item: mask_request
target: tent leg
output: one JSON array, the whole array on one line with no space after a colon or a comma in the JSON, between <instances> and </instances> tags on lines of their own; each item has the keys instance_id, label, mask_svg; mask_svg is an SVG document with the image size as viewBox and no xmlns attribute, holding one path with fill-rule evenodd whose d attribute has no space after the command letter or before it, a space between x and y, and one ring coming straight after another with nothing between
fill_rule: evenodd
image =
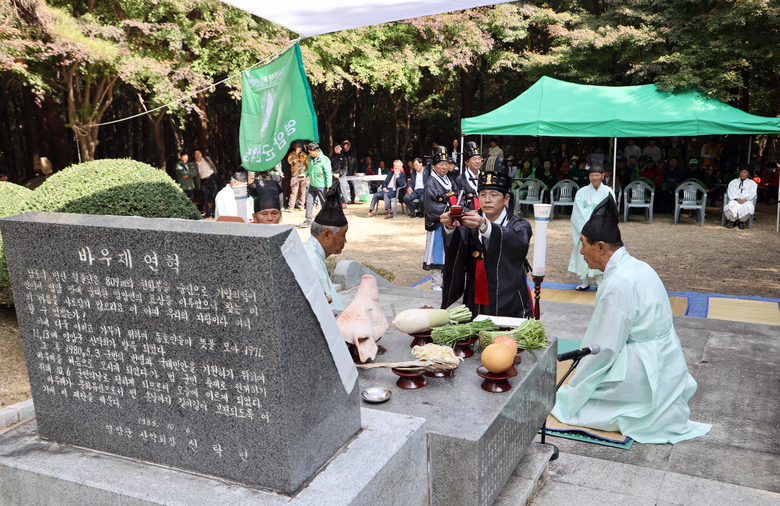
<instances>
[{"instance_id":1,"label":"tent leg","mask_svg":"<svg viewBox=\"0 0 780 506\"><path fill-rule=\"evenodd\" d=\"M617 173L616 168L617 151L618 147L617 142L617 137L614 138L613 157L613 173L612 171L613 177L613 191L617 192ZM617 200L617 194L616 197Z\"/></svg>"},{"instance_id":2,"label":"tent leg","mask_svg":"<svg viewBox=\"0 0 780 506\"><path fill-rule=\"evenodd\" d=\"M753 165L749 162L751 161L751 156L752 140L752 136L753 135L749 136L748 149L747 158L747 162L749 165Z\"/></svg>"},{"instance_id":3,"label":"tent leg","mask_svg":"<svg viewBox=\"0 0 780 506\"><path fill-rule=\"evenodd\" d=\"M463 161L464 139L465 137L462 133L460 137L460 142L459 146L460 150L458 159L459 163L459 174L463 174Z\"/></svg>"}]
</instances>

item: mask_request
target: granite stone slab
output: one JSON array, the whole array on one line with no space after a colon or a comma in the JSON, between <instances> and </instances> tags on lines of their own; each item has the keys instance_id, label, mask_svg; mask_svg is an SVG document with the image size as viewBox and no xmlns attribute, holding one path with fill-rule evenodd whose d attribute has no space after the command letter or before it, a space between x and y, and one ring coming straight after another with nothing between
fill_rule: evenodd
<instances>
[{"instance_id":1,"label":"granite stone slab","mask_svg":"<svg viewBox=\"0 0 780 506\"><path fill-rule=\"evenodd\" d=\"M387 403L377 405L375 409L425 418L427 422L432 505L489 505L493 503L521 459L553 405L554 395L557 342L554 336L548 335L551 345L544 351L536 352L538 360L523 352L516 376L508 381L514 387L506 393L490 393L480 388L483 380L475 372L481 364L478 353L462 362L452 376L447 378L427 378L427 386L417 390L405 390L396 386L397 376L387 369L360 370L360 389L376 386L392 389L393 395ZM411 288L379 287L379 302L389 321L400 311L425 305L440 307L441 293ZM387 350L375 362L392 362L414 359L409 346L413 338L391 327L378 343ZM351 301L356 289L340 293L345 306Z\"/></svg>"},{"instance_id":2,"label":"granite stone slab","mask_svg":"<svg viewBox=\"0 0 780 506\"><path fill-rule=\"evenodd\" d=\"M297 235L290 226L263 226L183 220L42 213L29 213L0 220L40 436L47 440L71 444L234 480L292 495L360 429L359 389L349 388L342 370L356 374L352 364L339 370L339 356L349 356Z\"/></svg>"},{"instance_id":3,"label":"granite stone slab","mask_svg":"<svg viewBox=\"0 0 780 506\"><path fill-rule=\"evenodd\" d=\"M363 429L296 494L292 497L221 479L39 439L34 419L0 435L0 503L6 506L120 504L124 506L164 505L169 506L283 506L389 506L394 505L427 506L428 499L425 421L419 418L362 408Z\"/></svg>"}]
</instances>

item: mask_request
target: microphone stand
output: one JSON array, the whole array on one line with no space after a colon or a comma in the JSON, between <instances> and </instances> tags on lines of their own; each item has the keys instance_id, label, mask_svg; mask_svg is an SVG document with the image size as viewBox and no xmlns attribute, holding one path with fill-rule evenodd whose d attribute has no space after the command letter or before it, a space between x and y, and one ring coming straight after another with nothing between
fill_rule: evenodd
<instances>
[{"instance_id":1,"label":"microphone stand","mask_svg":"<svg viewBox=\"0 0 780 506\"><path fill-rule=\"evenodd\" d=\"M550 459L550 461L556 460L559 455L559 450L557 446L551 443L546 443L545 436L546 438L546 417L541 428L541 444L548 444L553 447L553 454ZM556 393L563 384L570 374L571 374L581 361L582 357L573 360L572 365L563 377L556 386Z\"/></svg>"}]
</instances>

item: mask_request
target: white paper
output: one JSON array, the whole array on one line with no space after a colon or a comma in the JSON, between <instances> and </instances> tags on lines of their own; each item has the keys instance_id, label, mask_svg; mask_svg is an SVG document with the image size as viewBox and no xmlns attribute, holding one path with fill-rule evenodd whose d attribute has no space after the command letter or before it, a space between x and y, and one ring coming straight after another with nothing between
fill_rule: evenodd
<instances>
[{"instance_id":1,"label":"white paper","mask_svg":"<svg viewBox=\"0 0 780 506\"><path fill-rule=\"evenodd\" d=\"M347 394L351 394L358 377L358 373L339 328L302 243L297 233L291 233L288 237L281 249L282 254L304 294L319 322L328 344L329 349Z\"/></svg>"}]
</instances>

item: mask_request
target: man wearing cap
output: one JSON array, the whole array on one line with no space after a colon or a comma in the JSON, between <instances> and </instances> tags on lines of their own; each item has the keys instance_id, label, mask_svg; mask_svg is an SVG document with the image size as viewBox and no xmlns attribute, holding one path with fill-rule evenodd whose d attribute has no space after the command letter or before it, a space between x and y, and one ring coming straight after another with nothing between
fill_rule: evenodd
<instances>
[{"instance_id":1,"label":"man wearing cap","mask_svg":"<svg viewBox=\"0 0 780 506\"><path fill-rule=\"evenodd\" d=\"M344 307L335 289L327 270L325 259L332 255L337 255L341 253L347 241L346 236L348 228L348 223L343 211L339 184L337 182L329 189L322 208L311 225L311 237L304 243L304 247L317 275L319 283L333 311L342 311Z\"/></svg>"},{"instance_id":2,"label":"man wearing cap","mask_svg":"<svg viewBox=\"0 0 780 506\"><path fill-rule=\"evenodd\" d=\"M404 203L412 214L413 217L423 216L422 210L417 210L413 200L418 200L418 203L423 202L425 186L429 176L428 172L423 170L422 159L416 158L413 163L413 171L411 174L409 183L406 188L406 193L403 198Z\"/></svg>"},{"instance_id":3,"label":"man wearing cap","mask_svg":"<svg viewBox=\"0 0 780 506\"><path fill-rule=\"evenodd\" d=\"M480 169L482 162L482 156L475 142L471 141L466 143L464 154L464 161L465 169L463 173L456 178L457 190L461 193L459 204L470 210L478 210L480 205L478 195L478 185Z\"/></svg>"},{"instance_id":4,"label":"man wearing cap","mask_svg":"<svg viewBox=\"0 0 780 506\"><path fill-rule=\"evenodd\" d=\"M247 191L248 195L253 198L254 222L258 224L278 224L281 222L282 210L282 203L280 197L283 191L280 185L274 180L265 180L257 178L248 186Z\"/></svg>"},{"instance_id":5,"label":"man wearing cap","mask_svg":"<svg viewBox=\"0 0 780 506\"><path fill-rule=\"evenodd\" d=\"M248 180L248 171L241 166L231 175L231 181L215 196L215 220L222 216L226 216L243 217L249 221L253 221L253 204L247 197L245 193L241 192L241 187L246 187ZM245 207L245 213L239 213L239 200ZM238 189L239 196L236 195Z\"/></svg>"},{"instance_id":6,"label":"man wearing cap","mask_svg":"<svg viewBox=\"0 0 780 506\"><path fill-rule=\"evenodd\" d=\"M443 284L442 270L444 267L446 246L449 240L449 234L444 234L444 228L441 223L441 215L447 212L450 207L457 204L458 194L457 184L451 179L448 173L448 155L445 147L439 146L434 152L432 157L433 169L425 184L423 207L425 215L426 245L423 266L424 270L430 271L432 289L441 291Z\"/></svg>"},{"instance_id":7,"label":"man wearing cap","mask_svg":"<svg viewBox=\"0 0 780 506\"><path fill-rule=\"evenodd\" d=\"M724 211L727 221L726 228L733 228L738 224L739 229L744 229L747 221L754 212L754 207L753 200L757 193L757 183L750 178L751 174L751 166L748 164L743 164L739 174L739 178L733 180L728 184L727 194L729 201L724 206Z\"/></svg>"},{"instance_id":8,"label":"man wearing cap","mask_svg":"<svg viewBox=\"0 0 780 506\"><path fill-rule=\"evenodd\" d=\"M303 228L310 226L312 222L313 209L316 198L320 203L321 206L324 202L326 189L331 187L332 183L332 170L330 161L326 156L321 153L319 145L313 142L308 144L307 148L310 159L305 175L309 178L310 183L309 192L306 198L306 209L305 221L296 227Z\"/></svg>"},{"instance_id":9,"label":"man wearing cap","mask_svg":"<svg viewBox=\"0 0 780 506\"><path fill-rule=\"evenodd\" d=\"M442 308L446 308L461 297L473 314L516 317L530 317L532 313L532 303L526 280L526 256L532 232L530 224L524 219L516 216L507 208L511 200L510 190L512 181L506 173L498 171L503 161L498 157L489 157L479 179L479 193L480 209L469 211L462 216L462 225L454 229L451 218L446 212L440 216L441 223L452 236L447 250L442 299Z\"/></svg>"},{"instance_id":10,"label":"man wearing cap","mask_svg":"<svg viewBox=\"0 0 780 506\"><path fill-rule=\"evenodd\" d=\"M605 272L596 296L594 312L581 344L582 348L597 345L601 350L596 354L584 357L571 380L558 391L552 414L562 423L608 431L617 431L641 443L673 443L704 435L711 429L711 425L690 421L689 400L697 388L696 382L688 372L685 357L673 324L673 316L667 293L662 282L653 268L629 255L622 243L618 224L619 218L616 204L611 194L597 206L588 222L582 228L581 251L591 269Z\"/></svg>"},{"instance_id":11,"label":"man wearing cap","mask_svg":"<svg viewBox=\"0 0 780 506\"><path fill-rule=\"evenodd\" d=\"M510 178L516 177L517 172L518 168L515 163L515 160L513 156L508 156L504 161L505 171Z\"/></svg>"},{"instance_id":12,"label":"man wearing cap","mask_svg":"<svg viewBox=\"0 0 780 506\"><path fill-rule=\"evenodd\" d=\"M685 171L681 177L681 181L686 181L689 179L696 179L701 181L702 185L706 185L706 176L699 166L697 159L691 159L688 164L689 168L687 171Z\"/></svg>"},{"instance_id":13,"label":"man wearing cap","mask_svg":"<svg viewBox=\"0 0 780 506\"><path fill-rule=\"evenodd\" d=\"M614 198L614 191L602 183L604 175L603 165L595 164L589 170L589 178L590 184L577 191L573 208L571 220L573 247L568 270L578 275L581 280L581 284L575 288L581 292L590 288L590 279L595 277L598 282L603 272L596 270L590 269L580 251L582 246L581 237L582 228L589 219L596 206L610 195Z\"/></svg>"}]
</instances>

